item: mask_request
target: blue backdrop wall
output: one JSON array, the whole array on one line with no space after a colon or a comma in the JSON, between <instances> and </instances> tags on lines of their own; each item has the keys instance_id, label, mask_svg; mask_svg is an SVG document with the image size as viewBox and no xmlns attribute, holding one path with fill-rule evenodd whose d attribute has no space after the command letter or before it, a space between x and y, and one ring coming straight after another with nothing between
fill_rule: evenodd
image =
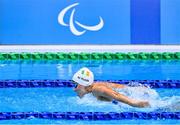
<instances>
[{"instance_id":1,"label":"blue backdrop wall","mask_svg":"<svg viewBox=\"0 0 180 125\"><path fill-rule=\"evenodd\" d=\"M180 0L67 0L0 0L0 44L180 44Z\"/></svg>"}]
</instances>

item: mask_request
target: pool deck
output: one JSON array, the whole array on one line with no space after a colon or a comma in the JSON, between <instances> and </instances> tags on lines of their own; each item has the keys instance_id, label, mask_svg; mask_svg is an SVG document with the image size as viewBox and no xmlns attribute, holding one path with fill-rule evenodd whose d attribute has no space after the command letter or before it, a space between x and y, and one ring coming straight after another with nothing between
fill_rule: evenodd
<instances>
[{"instance_id":1,"label":"pool deck","mask_svg":"<svg viewBox=\"0 0 180 125\"><path fill-rule=\"evenodd\" d=\"M0 52L180 52L180 45L0 45Z\"/></svg>"}]
</instances>

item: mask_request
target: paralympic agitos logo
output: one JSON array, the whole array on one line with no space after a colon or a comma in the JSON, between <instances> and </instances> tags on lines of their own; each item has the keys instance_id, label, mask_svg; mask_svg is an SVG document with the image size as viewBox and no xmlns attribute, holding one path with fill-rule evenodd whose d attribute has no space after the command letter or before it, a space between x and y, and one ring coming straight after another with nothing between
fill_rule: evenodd
<instances>
[{"instance_id":1,"label":"paralympic agitos logo","mask_svg":"<svg viewBox=\"0 0 180 125\"><path fill-rule=\"evenodd\" d=\"M75 3L73 4L68 6L61 11L58 16L58 20L59 24L61 24L63 26L69 27L71 32L75 35L78 36L82 35L87 31L97 31L101 29L104 25L104 21L103 21L102 17L99 17L99 21L100 20L98 24L93 26L90 26L82 24L79 22L75 20L74 21L74 17L75 11L76 11L75 6L79 5L79 3ZM67 23L64 22L64 18L65 14L71 9L72 9L69 20L69 22ZM83 30L81 31L77 30L77 29L74 24L75 21L75 24L81 28Z\"/></svg>"}]
</instances>

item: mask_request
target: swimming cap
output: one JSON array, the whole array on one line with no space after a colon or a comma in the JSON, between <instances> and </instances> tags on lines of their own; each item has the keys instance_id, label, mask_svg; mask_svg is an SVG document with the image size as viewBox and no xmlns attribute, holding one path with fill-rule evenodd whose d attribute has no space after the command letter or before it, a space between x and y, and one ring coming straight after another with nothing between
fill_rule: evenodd
<instances>
[{"instance_id":1,"label":"swimming cap","mask_svg":"<svg viewBox=\"0 0 180 125\"><path fill-rule=\"evenodd\" d=\"M94 75L93 74L88 68L84 67L82 68L74 74L74 75L72 79L74 81L81 85L86 86L87 86L91 85L94 81Z\"/></svg>"}]
</instances>

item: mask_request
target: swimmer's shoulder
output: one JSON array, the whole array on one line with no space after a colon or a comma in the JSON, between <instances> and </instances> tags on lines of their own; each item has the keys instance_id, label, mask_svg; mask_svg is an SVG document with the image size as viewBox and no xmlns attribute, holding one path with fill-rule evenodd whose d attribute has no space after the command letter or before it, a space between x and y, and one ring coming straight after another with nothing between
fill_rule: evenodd
<instances>
[{"instance_id":1,"label":"swimmer's shoulder","mask_svg":"<svg viewBox=\"0 0 180 125\"><path fill-rule=\"evenodd\" d=\"M101 88L106 86L107 85L103 82L94 82L93 84L93 88Z\"/></svg>"},{"instance_id":2,"label":"swimmer's shoulder","mask_svg":"<svg viewBox=\"0 0 180 125\"><path fill-rule=\"evenodd\" d=\"M97 82L93 83L92 91L97 92L102 92L107 89L110 88L103 82Z\"/></svg>"},{"instance_id":3,"label":"swimmer's shoulder","mask_svg":"<svg viewBox=\"0 0 180 125\"><path fill-rule=\"evenodd\" d=\"M126 85L114 83L112 82L94 82L94 85L97 86L104 86L112 88L123 88L128 87Z\"/></svg>"}]
</instances>

